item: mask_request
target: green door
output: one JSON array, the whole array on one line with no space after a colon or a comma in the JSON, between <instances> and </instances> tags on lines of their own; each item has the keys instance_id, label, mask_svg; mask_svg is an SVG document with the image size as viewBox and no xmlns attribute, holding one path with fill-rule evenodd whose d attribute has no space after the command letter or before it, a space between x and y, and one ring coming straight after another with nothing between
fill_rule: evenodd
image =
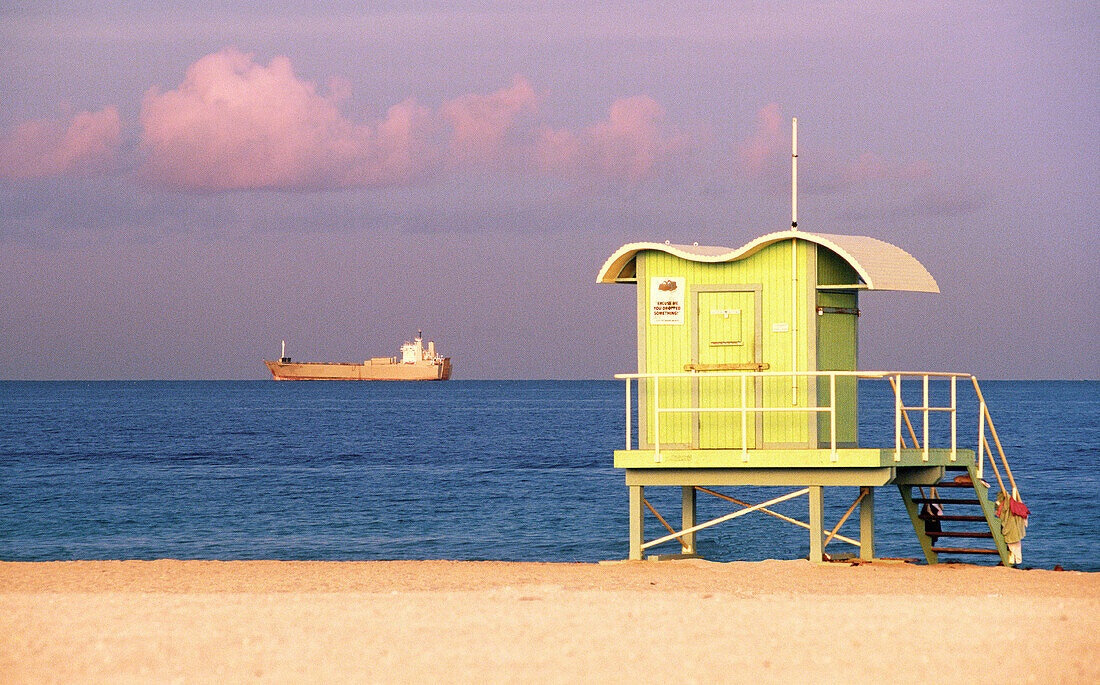
<instances>
[{"instance_id":1,"label":"green door","mask_svg":"<svg viewBox=\"0 0 1100 685\"><path fill-rule=\"evenodd\" d=\"M697 382L698 407L704 409L741 407L742 378L736 377L706 377L716 373L742 372L753 369L753 364L758 363L757 353L759 333L756 329L755 292L712 291L698 293L697 359L694 367L701 373ZM742 420L740 412L704 412L698 414L698 444L700 448L740 448L742 444ZM748 448L755 448L757 419L756 413L747 413L745 423L746 443ZM754 407L756 400L756 378L747 378L745 384L745 405Z\"/></svg>"}]
</instances>

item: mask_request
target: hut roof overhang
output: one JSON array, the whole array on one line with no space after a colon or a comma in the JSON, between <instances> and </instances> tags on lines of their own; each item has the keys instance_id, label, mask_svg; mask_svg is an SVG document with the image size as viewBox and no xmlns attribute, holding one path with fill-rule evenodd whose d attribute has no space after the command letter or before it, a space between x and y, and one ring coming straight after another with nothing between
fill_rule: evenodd
<instances>
[{"instance_id":1,"label":"hut roof overhang","mask_svg":"<svg viewBox=\"0 0 1100 685\"><path fill-rule=\"evenodd\" d=\"M769 245L792 238L816 243L834 252L847 261L860 277L862 289L939 293L939 288L935 280L923 265L911 255L897 246L871 237L815 233L787 230L764 235L737 249L713 246L684 245L650 242L638 242L625 245L610 256L601 269L597 278L597 283L634 282L634 261L638 252L646 250L657 250L694 262L714 263L731 262L749 257Z\"/></svg>"}]
</instances>

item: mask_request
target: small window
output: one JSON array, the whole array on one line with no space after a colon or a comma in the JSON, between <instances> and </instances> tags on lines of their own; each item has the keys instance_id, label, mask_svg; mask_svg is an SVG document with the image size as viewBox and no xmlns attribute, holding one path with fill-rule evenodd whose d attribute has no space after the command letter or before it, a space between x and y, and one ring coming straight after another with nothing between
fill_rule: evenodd
<instances>
[{"instance_id":1,"label":"small window","mask_svg":"<svg viewBox=\"0 0 1100 685\"><path fill-rule=\"evenodd\" d=\"M743 345L742 321L741 317L742 313L741 309L710 309L710 346L714 347L733 346Z\"/></svg>"}]
</instances>

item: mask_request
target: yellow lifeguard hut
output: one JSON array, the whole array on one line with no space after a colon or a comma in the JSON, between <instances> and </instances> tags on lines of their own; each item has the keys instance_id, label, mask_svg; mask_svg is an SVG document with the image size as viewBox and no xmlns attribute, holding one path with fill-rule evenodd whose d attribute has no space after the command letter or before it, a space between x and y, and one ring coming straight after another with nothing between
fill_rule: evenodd
<instances>
[{"instance_id":1,"label":"yellow lifeguard hut","mask_svg":"<svg viewBox=\"0 0 1100 685\"><path fill-rule=\"evenodd\" d=\"M683 556L696 554L696 531L756 510L786 518L768 508L779 502L808 494L809 522L793 521L810 530L810 559L820 561L834 538L859 546L861 559L874 559L874 488L890 484L898 485L929 564L942 553L998 555L1007 566L1014 559L981 476L987 453L1002 491L1009 493L989 446L995 444L1014 497L1020 499L976 379L969 373L859 371L858 359L859 294L863 291L890 290L939 293L936 281L914 257L898 247L874 238L798 231L797 223L797 149L792 146L792 228L760 237L739 248L647 242L625 244L608 258L596 278L599 283L625 283L637 286L638 373L616 375L626 381L626 446L614 454L614 466L624 469L630 496L630 559L641 559L646 549L679 539ZM864 447L858 443L858 379L875 378L891 383L895 396L893 445ZM958 380L971 381L976 393L980 421L977 451L958 445ZM860 494L834 529L827 531L822 517L825 486L857 486ZM681 531L674 530L645 497L645 487L682 487ZM794 486L796 491L752 506L711 488L741 485ZM743 508L706 523L696 523L696 497L700 491L740 504ZM941 445L930 445L932 415L948 417L950 438ZM645 541L645 510L649 509L668 529L668 535ZM859 540L839 535L839 528L858 505L860 512ZM902 385L915 379L923 390L920 406L903 405ZM941 539L984 538L994 542L989 549L945 545ZM980 531L941 531L943 521L981 523ZM934 407L930 403L930 385L946 386L950 399ZM940 488L972 488L975 497L940 497ZM943 506L980 506L980 513L943 514ZM631 435L633 391L636 387L638 435ZM946 471L960 471L959 477L944 480Z\"/></svg>"}]
</instances>

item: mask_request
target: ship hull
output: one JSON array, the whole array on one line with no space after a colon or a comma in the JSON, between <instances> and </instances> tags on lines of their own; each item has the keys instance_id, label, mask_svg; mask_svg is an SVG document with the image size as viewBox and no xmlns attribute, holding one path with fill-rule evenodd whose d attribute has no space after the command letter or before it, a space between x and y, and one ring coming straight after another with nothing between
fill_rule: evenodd
<instances>
[{"instance_id":1,"label":"ship hull","mask_svg":"<svg viewBox=\"0 0 1100 685\"><path fill-rule=\"evenodd\" d=\"M450 358L444 358L441 362L395 363L378 364L369 362L361 364L347 363L291 362L264 361L276 380L313 380L418 381L449 380L451 373Z\"/></svg>"}]
</instances>

